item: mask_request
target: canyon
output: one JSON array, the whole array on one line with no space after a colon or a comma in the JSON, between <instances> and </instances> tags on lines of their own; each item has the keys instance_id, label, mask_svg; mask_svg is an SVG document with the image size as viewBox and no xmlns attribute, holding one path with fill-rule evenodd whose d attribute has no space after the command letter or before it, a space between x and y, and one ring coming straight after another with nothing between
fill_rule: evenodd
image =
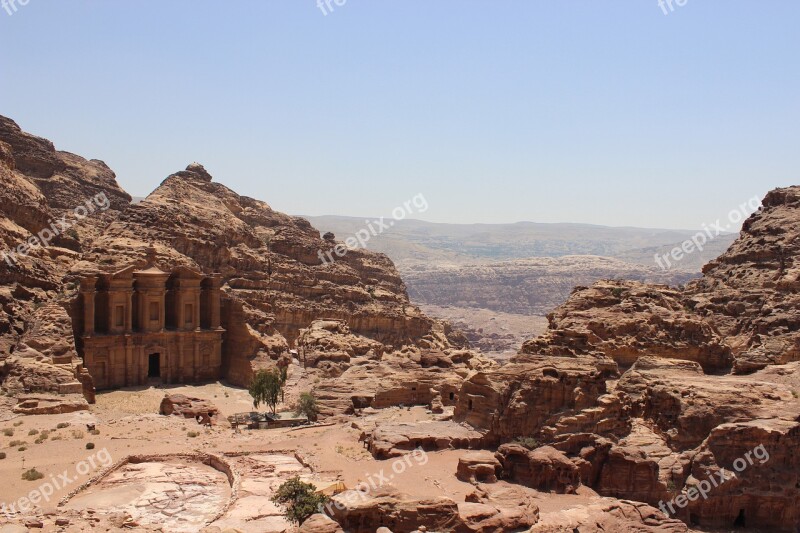
<instances>
[{"instance_id":1,"label":"canyon","mask_svg":"<svg viewBox=\"0 0 800 533\"><path fill-rule=\"evenodd\" d=\"M73 222L68 230L0 265L0 480L1 524L10 531L136 531L405 533L411 531L494 532L583 532L796 531L800 524L800 463L794 451L800 444L800 265L800 186L771 190L735 240L697 272L665 273L554 239L529 240L512 231L504 239L517 242L517 257L495 256L478 262L449 249L452 265L394 262L382 252L355 249L326 265L320 259L349 232L274 211L267 203L243 196L215 181L199 162L171 174L148 196L135 204L105 163L56 150L54 143L24 132L14 121L0 116L0 243L10 251L65 217ZM280 368L287 372L281 411L292 411L303 394L312 393L319 405L318 421L298 427L241 429L233 417L254 411L247 387L257 371ZM331 497L329 505L296 526L272 498L280 484L297 476ZM513 332L489 327L486 313L478 330L430 317L415 301L430 309L501 311L517 321ZM679 242L681 234L654 236L625 229L626 246L606 235L604 254L633 255ZM33 503L39 484L76 469L96 447L111 458ZM106 198L106 208L78 218L76 208L97 197ZM427 233L410 253L441 253L422 245L444 237ZM33 469L45 476L38 482L20 477ZM527 255L538 246L557 258ZM581 241L562 227L564 241ZM507 352L499 360L483 352ZM145 364L157 353L156 369Z\"/></svg>"}]
</instances>

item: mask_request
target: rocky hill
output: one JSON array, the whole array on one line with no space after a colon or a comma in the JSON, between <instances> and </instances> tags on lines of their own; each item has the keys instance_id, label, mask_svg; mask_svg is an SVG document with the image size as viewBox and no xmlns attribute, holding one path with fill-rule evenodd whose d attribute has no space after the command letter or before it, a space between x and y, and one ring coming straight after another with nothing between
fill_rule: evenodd
<instances>
[{"instance_id":1,"label":"rocky hill","mask_svg":"<svg viewBox=\"0 0 800 533\"><path fill-rule=\"evenodd\" d=\"M798 239L800 235L800 186L768 192L761 209L746 221L739 237L729 250L705 267L702 278L680 289L627 281L601 281L589 287L577 287L566 302L549 315L549 328L544 334L525 343L512 362L532 368L517 375L528 374L545 365L544 376L558 377L558 382L534 386L538 396L545 389L549 398L565 398L550 388L575 378L575 364L593 365L603 373L611 360L623 372L606 397L598 397L588 409L580 409L588 388L554 406L549 401L541 409L556 415L530 432L551 446L530 453L512 447L500 448L501 462L526 463L544 476L557 475L552 465L565 458L576 483L588 485L605 495L651 503L689 523L712 527L761 527L771 531L794 531L800 521L800 464L786 452L796 446L800 428L798 413L800 386L800 323L798 315ZM469 379L463 387L471 390L469 402L500 402L483 411L503 413L532 403L516 391L527 391L535 378L517 378L495 372ZM488 420L470 412L461 402L455 415L491 432L506 430L505 439L519 434L512 414ZM578 434L592 433L588 441ZM562 470L560 480L571 475ZM712 486L709 476L718 476ZM591 457L591 469L584 461Z\"/></svg>"},{"instance_id":2,"label":"rocky hill","mask_svg":"<svg viewBox=\"0 0 800 533\"><path fill-rule=\"evenodd\" d=\"M800 360L800 225L800 186L774 190L767 194L762 203L762 210L745 221L740 238L724 254L704 267L704 277L688 286L689 305L699 314L704 317L724 336L734 355L736 371L747 372L772 364L780 364Z\"/></svg>"},{"instance_id":3,"label":"rocky hill","mask_svg":"<svg viewBox=\"0 0 800 533\"><path fill-rule=\"evenodd\" d=\"M526 343L509 364L502 365L458 346L465 339L410 304L403 282L386 255L352 250L330 263L321 258L338 244L302 219L275 212L265 203L239 195L218 183L197 163L171 175L146 199L133 205L105 165L54 150L52 144L23 133L12 121L0 120L0 237L8 253L0 265L0 419L25 418L3 431L3 448L13 454L14 427L37 415L71 415L75 411L114 413L92 437L125 457L135 448L175 453L175 446L194 447L183 418L129 415L94 399L93 377L82 367L73 333L81 319L77 281L87 273L115 273L132 266L183 267L222 277L223 372L231 383L246 384L253 370L265 365L286 367L286 409L312 390L322 425L243 435L223 428L203 429L202 446L228 460L229 479L244 480L231 489L223 527L273 531L287 530L274 510L265 514L272 493L262 476L278 469L255 447L291 451L299 466L357 484L364 470L386 468L386 458L398 458L391 468L420 451L431 466L414 470L405 487L429 492L411 497L394 490L335 494L331 517L315 516L302 526L305 533L348 530L372 533L387 524L399 532L430 526L443 531L585 531L688 532L690 527L794 532L800 520L800 418L797 294L800 186L770 192L730 250L708 265L700 279L682 287L609 279L573 289L567 301L548 315L548 331ZM37 528L68 524L79 532L94 528L103 500L89 510L56 516L38 511L14 519ZM488 284L493 275L507 285L535 290L536 285L476 268L476 282ZM238 394L232 409L248 403L246 391L215 382L214 391ZM138 518L120 516L120 525L139 528L149 511L130 507ZM113 391L118 401L136 407L137 391ZM33 445L67 452L66 445L42 440ZM18 461L10 488L18 491ZM576 274L588 264L580 258L574 265ZM121 476L120 487L139 481ZM169 502L177 495L171 478ZM182 507L178 519L193 517ZM141 275L164 274L152 268Z\"/></svg>"},{"instance_id":4,"label":"rocky hill","mask_svg":"<svg viewBox=\"0 0 800 533\"><path fill-rule=\"evenodd\" d=\"M168 177L150 196L135 205L117 183L114 173L103 163L56 150L51 142L25 133L11 120L0 116L0 240L6 253L0 259L0 353L5 365L2 376L18 373L19 354L28 353L30 361L47 362L46 348L27 353L22 337L33 327L35 310L56 303L74 319L79 316L77 289L79 278L87 273L114 272L130 266L157 265L167 269L185 265L206 273L219 273L223 276L225 297L222 321L229 331L225 355L237 359L227 364L232 381L246 383L254 359L271 360L293 345L301 330L317 319L345 319L354 332L390 345L448 346L444 326L426 317L418 308L410 304L404 284L390 260L384 255L356 249L326 265L320 258L337 244L323 238L306 220L273 211L266 203L239 195L213 180L201 165L194 164ZM79 375L77 355L72 347L73 374ZM19 246L29 241L38 245L23 249Z\"/></svg>"},{"instance_id":5,"label":"rocky hill","mask_svg":"<svg viewBox=\"0 0 800 533\"><path fill-rule=\"evenodd\" d=\"M20 402L18 407L12 402L7 405L9 412L27 404L41 406L53 404L53 409L64 410L84 409L94 396L91 379L81 367L72 336L71 319L67 312L70 287L66 281L70 266L74 265L86 243L97 237L105 226L127 207L130 197L118 186L114 173L101 161L84 159L71 153L56 150L51 142L25 133L10 119L0 116L0 271L0 379L7 403L15 395ZM29 393L39 394L36 398L27 399Z\"/></svg>"},{"instance_id":6,"label":"rocky hill","mask_svg":"<svg viewBox=\"0 0 800 533\"><path fill-rule=\"evenodd\" d=\"M412 219L413 211L407 219L393 221L391 228L370 239L367 245L369 249L387 254L401 269L420 264L452 265L475 264L541 257L553 258L567 256L597 256L615 258L652 267L655 251L668 250L694 235L695 231L625 227L612 227L588 224L519 222L510 224L444 224ZM699 272L702 266L725 250L735 238L734 234L724 233L706 245L704 250L685 258L675 267L690 272ZM310 221L323 232L330 231L341 237L352 235L365 227L365 219L361 217L327 216L307 216Z\"/></svg>"},{"instance_id":7,"label":"rocky hill","mask_svg":"<svg viewBox=\"0 0 800 533\"><path fill-rule=\"evenodd\" d=\"M800 235L800 186L771 191L764 199L762 208L745 222L740 236L727 251L704 268L703 276L682 289L636 283L600 281L591 287L578 287L566 302L549 315L550 326L544 336L526 343L522 352L558 355L598 353L610 356L623 366L629 366L640 356L660 351L662 355L699 362L707 370L732 368L737 372L751 372L772 364L780 364L800 360L800 315L798 311L800 279L800 268L796 264Z\"/></svg>"}]
</instances>

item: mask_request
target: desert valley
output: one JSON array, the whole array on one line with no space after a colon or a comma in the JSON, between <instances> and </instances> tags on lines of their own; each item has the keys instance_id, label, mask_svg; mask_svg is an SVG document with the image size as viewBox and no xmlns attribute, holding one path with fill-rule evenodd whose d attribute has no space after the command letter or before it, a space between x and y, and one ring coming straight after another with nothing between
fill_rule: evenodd
<instances>
[{"instance_id":1,"label":"desert valley","mask_svg":"<svg viewBox=\"0 0 800 533\"><path fill-rule=\"evenodd\" d=\"M0 309L0 531L139 531L233 533L579 532L662 533L732 531L797 532L800 522L800 187L774 188L736 234L720 238L702 262L664 273L642 259L688 237L682 234L605 237L565 238L575 249L542 237L506 241L545 248L497 254L468 248L469 234L454 245L430 228L402 241L404 229L374 244L392 249L343 249L340 239L358 230L350 223L281 214L263 201L236 194L197 162L173 173L143 200L134 203L105 162L61 151L51 141L26 132L10 118L0 117ZM512 325L513 334L481 326L496 319Z\"/></svg>"}]
</instances>

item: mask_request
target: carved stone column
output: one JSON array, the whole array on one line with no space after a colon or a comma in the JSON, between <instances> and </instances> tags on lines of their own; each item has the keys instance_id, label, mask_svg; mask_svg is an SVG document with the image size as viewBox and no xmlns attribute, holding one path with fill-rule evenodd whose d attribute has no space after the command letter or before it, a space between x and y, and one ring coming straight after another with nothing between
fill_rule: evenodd
<instances>
[{"instance_id":1,"label":"carved stone column","mask_svg":"<svg viewBox=\"0 0 800 533\"><path fill-rule=\"evenodd\" d=\"M219 274L215 274L210 277L209 291L210 315L210 329L219 329L221 326L221 287L222 279Z\"/></svg>"},{"instance_id":2,"label":"carved stone column","mask_svg":"<svg viewBox=\"0 0 800 533\"><path fill-rule=\"evenodd\" d=\"M95 331L95 305L96 287L97 277L88 277L81 280L80 290L83 306L83 318L84 322L83 333L86 336L92 336Z\"/></svg>"},{"instance_id":3,"label":"carved stone column","mask_svg":"<svg viewBox=\"0 0 800 533\"><path fill-rule=\"evenodd\" d=\"M193 308L193 324L195 330L201 330L201 290L199 286L193 289L194 301Z\"/></svg>"}]
</instances>

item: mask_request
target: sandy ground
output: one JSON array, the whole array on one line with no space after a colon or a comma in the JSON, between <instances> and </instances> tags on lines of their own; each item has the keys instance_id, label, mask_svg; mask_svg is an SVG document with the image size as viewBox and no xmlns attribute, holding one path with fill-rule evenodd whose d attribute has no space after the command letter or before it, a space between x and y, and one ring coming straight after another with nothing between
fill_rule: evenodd
<instances>
[{"instance_id":1,"label":"sandy ground","mask_svg":"<svg viewBox=\"0 0 800 533\"><path fill-rule=\"evenodd\" d=\"M414 462L397 473L396 459L380 461L373 459L359 441L360 431L352 427L352 420L343 420L331 425L289 429L236 431L226 425L210 428L199 427L195 421L158 415L160 401L166 392L179 393L210 400L226 415L252 410L252 402L246 390L217 383L200 386L132 389L98 394L97 403L87 412L69 414L20 417L0 424L0 449L8 456L0 462L0 503L12 504L50 480L59 480L59 486L39 507L45 509L55 508L59 500L110 465L132 454L166 454L191 451L217 452L297 452L314 471L312 479L323 485L340 480L349 488L366 481L391 477L391 484L401 491L420 498L447 496L460 503L473 489L472 485L459 481L455 476L459 456L465 452L459 449L428 453L425 465ZM536 494L543 514L595 501L597 497L591 493L574 496ZM369 416L376 421L390 423L430 420L431 416L423 407L386 409ZM23 481L21 475L33 466L45 476L41 480ZM72 503L88 498L96 508L101 507L103 499L90 500L93 488L81 493ZM115 503L118 507L136 499L136 493L124 492ZM36 445L35 440L44 429L50 431L47 439ZM86 424L95 424L99 434L89 434ZM3 429L13 430L13 437L2 434ZM89 442L94 443L94 449L86 450ZM39 431L36 435L27 435L33 430ZM24 444L10 443L20 439Z\"/></svg>"}]
</instances>

